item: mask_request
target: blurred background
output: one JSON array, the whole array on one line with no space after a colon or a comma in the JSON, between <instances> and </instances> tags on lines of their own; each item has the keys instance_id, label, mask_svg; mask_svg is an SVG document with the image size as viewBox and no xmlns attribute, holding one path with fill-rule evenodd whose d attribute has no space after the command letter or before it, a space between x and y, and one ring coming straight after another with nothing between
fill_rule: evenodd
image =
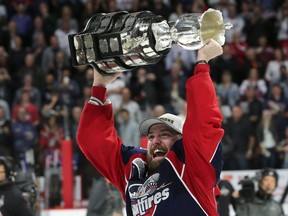
<instances>
[{"instance_id":1,"label":"blurred background","mask_svg":"<svg viewBox=\"0 0 288 216\"><path fill-rule=\"evenodd\" d=\"M124 10L131 12L149 10L172 22L185 13L202 13L210 7L221 11L225 22L231 22L234 27L226 32L226 41L223 54L210 62L211 72L223 117L223 127L226 132L222 142L225 159L223 178L228 179L236 189L241 179L248 175L254 175L256 170L268 167L278 169L281 181L275 191L277 200L281 199L288 181L288 1L282 0L205 0L44 0L0 0L0 156L13 156L19 175L25 174L23 178L31 180L35 186L35 200L33 208L37 215L58 215L51 210L74 208L69 214L85 215L95 182L102 178L86 159L77 146L75 138L79 119L84 103L89 99L93 78L93 69L89 66L75 68L71 66L71 59L67 35L82 31L90 17L96 13L106 13ZM170 112L185 118L186 112L185 87L184 83L191 74L196 58L195 51L187 51L174 44L172 49L158 64L140 67L132 71L125 72L114 82L107 86L107 93L112 102L116 127L125 144L145 147L146 140L138 131L138 124L146 117L159 116L165 112ZM121 215L120 209L124 206L121 199L104 179L103 184L107 191L115 215ZM96 193L96 197L103 201L104 197ZM288 205L284 199L283 206ZM69 176L68 180L62 177Z\"/></svg>"}]
</instances>

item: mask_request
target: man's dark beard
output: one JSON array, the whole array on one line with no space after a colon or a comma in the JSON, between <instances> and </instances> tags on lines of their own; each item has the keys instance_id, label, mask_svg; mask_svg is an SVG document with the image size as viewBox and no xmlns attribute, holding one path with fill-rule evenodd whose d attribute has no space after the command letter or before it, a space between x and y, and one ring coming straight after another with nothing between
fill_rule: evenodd
<instances>
[{"instance_id":1,"label":"man's dark beard","mask_svg":"<svg viewBox=\"0 0 288 216\"><path fill-rule=\"evenodd\" d=\"M160 162L153 162L152 159L153 159L151 155L152 154L149 154L147 153L146 161L148 170L148 173L150 173L156 170L162 162L158 163Z\"/></svg>"}]
</instances>

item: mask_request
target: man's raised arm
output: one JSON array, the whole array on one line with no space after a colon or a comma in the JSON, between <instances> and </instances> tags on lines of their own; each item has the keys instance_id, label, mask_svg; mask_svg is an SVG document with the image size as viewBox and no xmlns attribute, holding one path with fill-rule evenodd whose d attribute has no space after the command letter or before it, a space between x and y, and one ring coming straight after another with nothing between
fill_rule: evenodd
<instances>
[{"instance_id":1,"label":"man's raised arm","mask_svg":"<svg viewBox=\"0 0 288 216\"><path fill-rule=\"evenodd\" d=\"M187 103L187 115L183 130L183 138L185 151L186 165L194 171L197 176L206 177L211 176L211 181L206 182L212 187L215 183L216 179L221 169L221 158L213 158L222 155L220 154L216 154L217 150L222 151L217 148L224 132L221 128L222 116L218 105L214 86L210 76L210 68L207 63L212 59L222 54L223 51L221 46L213 40L210 40L205 46L198 50L197 63L194 70L194 75L187 80L186 85L187 97L186 95Z\"/></svg>"},{"instance_id":2,"label":"man's raised arm","mask_svg":"<svg viewBox=\"0 0 288 216\"><path fill-rule=\"evenodd\" d=\"M124 179L124 173L123 164L120 153L121 146L122 142L118 136L114 127L114 118L112 110L112 106L110 100L106 98L106 85L116 79L121 73L116 73L110 76L103 76L94 69L94 80L90 99L88 103L86 103L82 112L78 128L77 137L77 141L80 148L84 154L100 173L108 179L122 191L125 184Z\"/></svg>"}]
</instances>

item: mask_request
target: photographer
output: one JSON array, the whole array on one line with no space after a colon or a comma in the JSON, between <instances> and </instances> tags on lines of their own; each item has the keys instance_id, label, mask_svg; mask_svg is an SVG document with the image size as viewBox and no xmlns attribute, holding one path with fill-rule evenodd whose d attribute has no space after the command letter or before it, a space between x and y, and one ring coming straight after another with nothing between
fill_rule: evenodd
<instances>
[{"instance_id":1,"label":"photographer","mask_svg":"<svg viewBox=\"0 0 288 216\"><path fill-rule=\"evenodd\" d=\"M14 169L13 160L11 157L0 157L0 215L3 216L32 216L34 215L32 210L28 203L29 202L24 199L22 191L19 188L14 182L15 178L15 173Z\"/></svg>"},{"instance_id":2,"label":"photographer","mask_svg":"<svg viewBox=\"0 0 288 216\"><path fill-rule=\"evenodd\" d=\"M282 208L280 204L273 200L273 196L272 193L276 190L278 180L278 176L277 172L273 169L265 169L260 171L260 178L258 182L258 189L255 193L254 187L254 183L252 179L246 178L239 183L242 184L242 188L236 196L235 194L236 200L236 215L239 216L284 216Z\"/></svg>"}]
</instances>

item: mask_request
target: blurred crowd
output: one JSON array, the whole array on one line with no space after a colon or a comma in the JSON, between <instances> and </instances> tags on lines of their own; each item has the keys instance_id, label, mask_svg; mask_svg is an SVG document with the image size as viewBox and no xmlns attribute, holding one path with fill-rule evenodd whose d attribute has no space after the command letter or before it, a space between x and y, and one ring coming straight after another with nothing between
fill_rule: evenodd
<instances>
[{"instance_id":1,"label":"blurred crowd","mask_svg":"<svg viewBox=\"0 0 288 216\"><path fill-rule=\"evenodd\" d=\"M162 16L169 21L174 21L185 13L203 13L210 7L221 11L225 22L231 22L234 27L225 33L224 54L210 62L211 72L223 117L223 126L226 132L223 141L223 148L225 159L224 170L256 169L268 167L277 168L288 168L288 0L248 0L244 1L234 0L81 0L0 0L0 154L13 156L23 171L32 166L37 175L45 175L46 170L61 166L61 140L68 138L73 139L74 162L75 174L83 175L83 198L88 197L93 178L90 174L93 169L79 150L75 138L79 119L84 103L89 99L93 78L93 70L92 66L72 67L71 58L67 36L82 30L90 17L96 13L106 13L124 10L131 12L147 10ZM159 116L167 111L185 117L186 112L185 89L185 81L191 75L196 58L195 51L188 51L174 44L168 54L157 64L139 67L134 70L125 72L116 80L107 86L108 96L112 102L117 130L126 145L141 146L141 136L137 127L145 117Z\"/></svg>"}]
</instances>

